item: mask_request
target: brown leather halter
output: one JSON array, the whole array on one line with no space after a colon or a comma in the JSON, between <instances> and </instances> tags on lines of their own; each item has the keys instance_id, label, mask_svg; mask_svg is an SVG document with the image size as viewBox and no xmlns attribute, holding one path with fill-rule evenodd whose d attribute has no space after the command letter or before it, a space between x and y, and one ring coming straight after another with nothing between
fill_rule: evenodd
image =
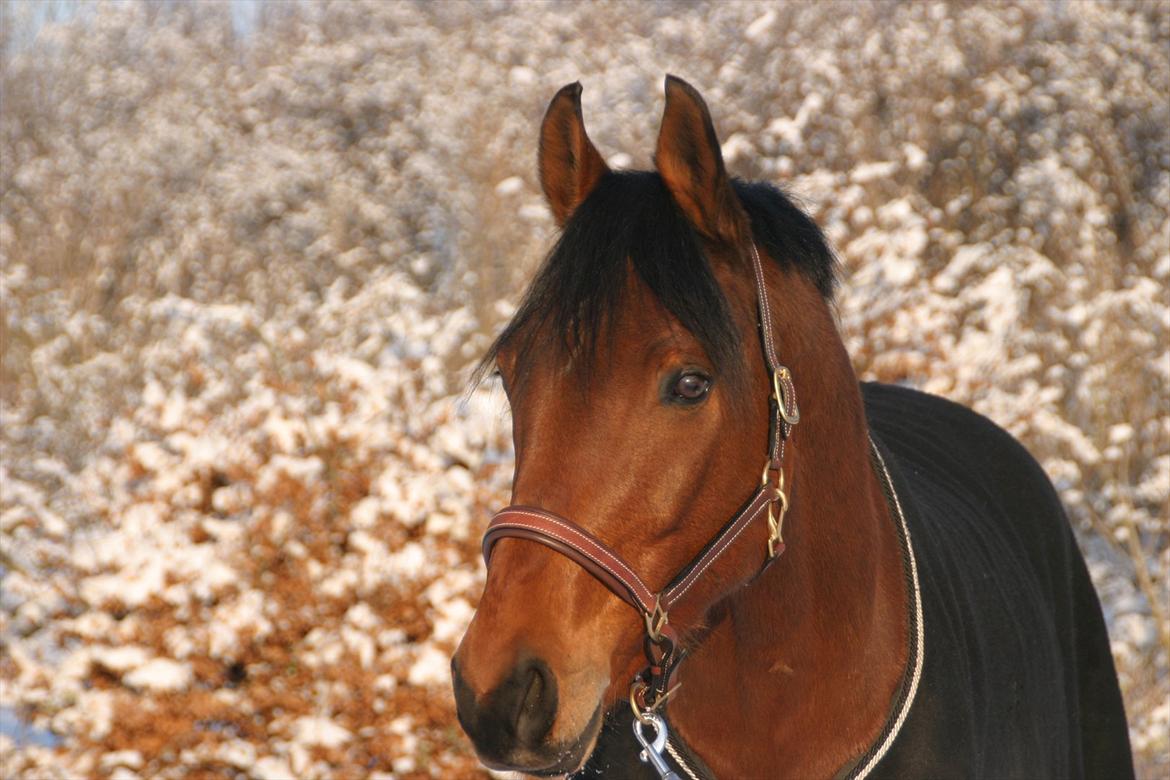
<instances>
[{"instance_id":1,"label":"brown leather halter","mask_svg":"<svg viewBox=\"0 0 1170 780\"><path fill-rule=\"evenodd\" d=\"M761 483L745 504L683 569L656 593L612 547L567 519L538 507L515 505L500 510L489 523L481 546L486 563L490 563L492 548L501 538L516 538L539 542L574 561L642 615L646 624L646 652L650 667L636 679L630 695L637 715L657 710L671 690L669 681L685 653L679 646L677 630L669 625L669 610L685 600L692 587L717 560L750 537L745 532L764 514L767 518L767 548L761 568L747 579L753 579L783 552L782 523L788 504L783 467L786 444L793 427L800 418L790 371L778 362L773 339L771 314L760 256L753 241L750 247L764 357L771 379L769 442Z\"/></svg>"}]
</instances>

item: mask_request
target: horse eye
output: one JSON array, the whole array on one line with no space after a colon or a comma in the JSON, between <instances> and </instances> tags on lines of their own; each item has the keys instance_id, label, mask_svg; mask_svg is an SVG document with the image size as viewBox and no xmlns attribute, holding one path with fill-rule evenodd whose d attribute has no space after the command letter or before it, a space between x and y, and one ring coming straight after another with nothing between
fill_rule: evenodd
<instances>
[{"instance_id":1,"label":"horse eye","mask_svg":"<svg viewBox=\"0 0 1170 780\"><path fill-rule=\"evenodd\" d=\"M707 394L711 386L710 378L702 374L690 372L682 374L676 381L672 391L675 400L687 403L693 403L702 400Z\"/></svg>"}]
</instances>

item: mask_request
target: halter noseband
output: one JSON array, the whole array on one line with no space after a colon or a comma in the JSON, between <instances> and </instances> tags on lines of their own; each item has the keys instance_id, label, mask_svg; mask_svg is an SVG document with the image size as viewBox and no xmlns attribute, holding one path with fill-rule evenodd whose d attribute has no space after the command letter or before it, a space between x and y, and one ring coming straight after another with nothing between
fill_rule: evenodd
<instances>
[{"instance_id":1,"label":"halter noseband","mask_svg":"<svg viewBox=\"0 0 1170 780\"><path fill-rule=\"evenodd\" d=\"M634 680L630 698L638 720L647 725L671 691L670 681L685 652L679 647L678 634L668 621L669 611L684 600L691 588L717 560L734 547L762 514L767 516L767 550L759 574L784 551L782 524L788 505L783 464L786 441L800 417L790 370L778 362L774 346L771 314L760 256L753 241L750 247L765 364L771 375L769 442L761 483L741 510L733 516L696 556L677 573L661 591L655 593L612 547L564 517L537 507L514 505L500 510L489 523L481 545L485 561L489 563L493 546L502 538L518 538L538 542L574 561L642 615L646 624L645 646L649 667Z\"/></svg>"}]
</instances>

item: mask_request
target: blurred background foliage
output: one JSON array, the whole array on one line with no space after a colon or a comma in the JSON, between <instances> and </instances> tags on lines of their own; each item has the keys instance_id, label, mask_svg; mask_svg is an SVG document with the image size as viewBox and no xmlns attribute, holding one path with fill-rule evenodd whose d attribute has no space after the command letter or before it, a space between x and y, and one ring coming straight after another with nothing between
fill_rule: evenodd
<instances>
[{"instance_id":1,"label":"blurred background foliage","mask_svg":"<svg viewBox=\"0 0 1170 780\"><path fill-rule=\"evenodd\" d=\"M489 386L463 398L467 368L501 324L554 234L534 173L536 128L547 101L560 85L581 79L589 134L614 167L648 167L668 71L692 81L710 103L732 173L777 182L799 197L826 230L844 265L838 320L860 377L911 384L971 405L1021 437L1054 479L1077 528L1107 612L1142 773L1162 777L1170 766L1167 593L1170 570L1170 12L1164 2L859 3L72 2L0 4L0 505L5 763L30 777L88 775L445 776L479 771L455 728L443 661L468 619L483 575L474 546L488 507L505 493L511 464L506 412Z\"/></svg>"}]
</instances>

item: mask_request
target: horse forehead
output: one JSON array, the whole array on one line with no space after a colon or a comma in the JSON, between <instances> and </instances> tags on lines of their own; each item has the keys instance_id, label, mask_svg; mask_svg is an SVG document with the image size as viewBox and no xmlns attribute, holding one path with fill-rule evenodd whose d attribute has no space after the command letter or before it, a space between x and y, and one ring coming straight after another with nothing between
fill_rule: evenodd
<instances>
[{"instance_id":1,"label":"horse forehead","mask_svg":"<svg viewBox=\"0 0 1170 780\"><path fill-rule=\"evenodd\" d=\"M602 421L608 420L620 426L624 417L622 410L633 412L642 408L650 394L657 395L656 377L663 369L676 363L692 363L700 360L703 353L694 337L662 308L626 306L623 316L610 323L612 333L602 333L588 366L573 360L559 366L538 361L527 381L526 390L513 404L513 415L520 416L536 427L552 425L559 429L571 428L574 421L587 428L594 428Z\"/></svg>"},{"instance_id":2,"label":"horse forehead","mask_svg":"<svg viewBox=\"0 0 1170 780\"><path fill-rule=\"evenodd\" d=\"M696 340L668 310L654 294L646 283L631 269L627 278L626 289L622 304L614 314L611 322L616 331L613 349L621 354L610 357L632 357L636 359L671 349L685 349L697 344Z\"/></svg>"},{"instance_id":3,"label":"horse forehead","mask_svg":"<svg viewBox=\"0 0 1170 780\"><path fill-rule=\"evenodd\" d=\"M621 367L623 363L653 366L677 353L686 352L697 347L698 343L694 336L654 298L647 294L643 299L625 308L615 324L618 331L611 347L603 341L602 360L608 359L616 367ZM609 355L604 354L608 349Z\"/></svg>"}]
</instances>

